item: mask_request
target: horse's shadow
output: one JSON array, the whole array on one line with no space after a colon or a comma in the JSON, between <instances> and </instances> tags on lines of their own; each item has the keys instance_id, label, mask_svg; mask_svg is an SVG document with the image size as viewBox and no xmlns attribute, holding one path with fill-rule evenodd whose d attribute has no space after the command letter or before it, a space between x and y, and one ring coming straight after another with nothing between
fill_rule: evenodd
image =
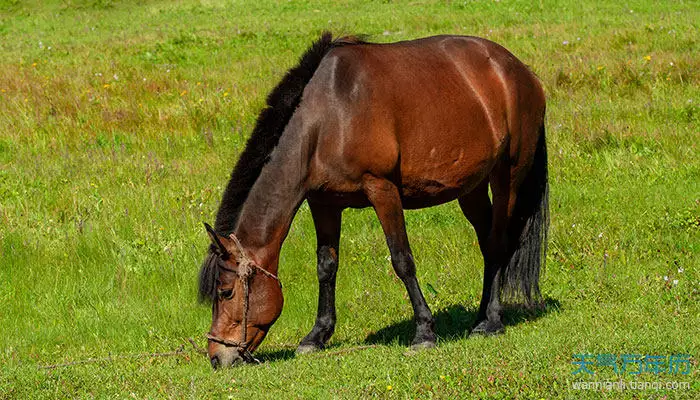
<instances>
[{"instance_id":1,"label":"horse's shadow","mask_svg":"<svg viewBox=\"0 0 700 400\"><path fill-rule=\"evenodd\" d=\"M462 305L451 305L433 314L435 322L435 331L440 341L451 341L466 337L476 322L477 312L477 307L466 308ZM503 309L502 321L505 326L514 326L527 321L533 321L551 312L559 309L561 305L559 301L547 296L539 305L531 307L512 305L505 305ZM387 344L396 343L409 346L416 328L413 319L406 319L388 326L368 335L364 341L369 344Z\"/></svg>"},{"instance_id":2,"label":"horse's shadow","mask_svg":"<svg viewBox=\"0 0 700 400\"><path fill-rule=\"evenodd\" d=\"M283 360L287 360L291 359L295 357L295 348L281 348L283 349L269 350L263 351L258 354L253 355L263 362L270 362Z\"/></svg>"},{"instance_id":3,"label":"horse's shadow","mask_svg":"<svg viewBox=\"0 0 700 400\"><path fill-rule=\"evenodd\" d=\"M467 336L476 321L477 307L472 307L468 309L461 305L451 305L433 314L435 321L435 331L440 341L454 341ZM549 313L560 309L561 303L555 299L546 297L540 305L532 307L509 305L504 306L502 321L506 327L515 326L524 322L536 320ZM363 342L367 344L392 344L397 343L408 347L415 331L415 325L413 319L405 319L388 326L368 335ZM275 350L265 351L259 354L261 360L267 362L290 359L295 357L295 348L284 348ZM326 350L342 346L343 342L333 342Z\"/></svg>"}]
</instances>

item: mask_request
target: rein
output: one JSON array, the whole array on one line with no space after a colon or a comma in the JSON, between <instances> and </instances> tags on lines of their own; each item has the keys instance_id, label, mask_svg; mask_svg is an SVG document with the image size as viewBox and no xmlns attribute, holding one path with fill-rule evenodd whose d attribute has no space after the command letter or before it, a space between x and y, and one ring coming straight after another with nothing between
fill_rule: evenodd
<instances>
[{"instance_id":1,"label":"rein","mask_svg":"<svg viewBox=\"0 0 700 400\"><path fill-rule=\"evenodd\" d=\"M219 264L218 268L234 273L243 284L245 294L244 299L244 310L243 319L241 325L241 332L239 340L230 340L213 335L210 331L206 335L207 339L224 345L234 347L242 353L247 362L248 359L255 360L247 349L248 345L247 340L247 327L249 307L249 288L252 277L259 271L265 275L277 281L282 286L277 276L255 264L255 263L250 257L246 256L242 247L235 236L231 235L231 237L238 247L241 255L241 259L237 270L231 269Z\"/></svg>"}]
</instances>

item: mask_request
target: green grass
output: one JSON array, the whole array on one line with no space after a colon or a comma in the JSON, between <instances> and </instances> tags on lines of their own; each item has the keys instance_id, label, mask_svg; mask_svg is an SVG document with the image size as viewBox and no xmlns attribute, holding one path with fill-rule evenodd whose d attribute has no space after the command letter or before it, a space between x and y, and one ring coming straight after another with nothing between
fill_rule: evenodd
<instances>
[{"instance_id":1,"label":"green grass","mask_svg":"<svg viewBox=\"0 0 700 400\"><path fill-rule=\"evenodd\" d=\"M540 398L619 397L694 398L699 395L700 313L700 68L699 3L632 1L620 4L589 1L345 2L230 2L218 1L142 2L77 0L46 2L0 1L0 398L112 397L427 398ZM324 28L339 33L366 33L383 42L447 33L482 35L506 46L538 74L547 90L552 222L547 269L541 285L549 305L544 313L509 312L506 334L492 338L466 338L481 292L482 262L473 232L455 204L407 213L408 229L424 291L438 320L439 346L433 350L408 355L412 315L405 291L391 269L380 227L371 210L347 210L344 217L338 290L338 326L328 351L295 358L292 349L313 325L317 292L313 227L307 206L300 209L283 249L279 276L284 284L285 310L258 353L266 363L213 373L206 359L186 346L186 357L124 359L46 370L39 366L114 355L173 351L192 337L202 344L212 316L207 306L196 304L196 275L208 241L201 221L213 221L222 190L267 93ZM691 375L622 375L625 380L688 381L692 389L671 391L573 391L572 354L692 354ZM621 377L601 368L591 380L617 380Z\"/></svg>"}]
</instances>

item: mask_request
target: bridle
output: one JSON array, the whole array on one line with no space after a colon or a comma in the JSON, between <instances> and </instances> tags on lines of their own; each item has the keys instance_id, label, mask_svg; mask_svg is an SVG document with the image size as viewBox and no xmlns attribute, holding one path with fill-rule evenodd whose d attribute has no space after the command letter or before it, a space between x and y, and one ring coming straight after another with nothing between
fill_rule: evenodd
<instances>
[{"instance_id":1,"label":"bridle","mask_svg":"<svg viewBox=\"0 0 700 400\"><path fill-rule=\"evenodd\" d=\"M250 353L247 349L249 344L247 341L247 324L249 308L249 290L250 282L255 274L259 271L266 276L275 280L281 285L281 283L276 275L260 267L249 257L246 254L240 243L234 235L231 235L231 239L235 242L239 250L240 258L237 271L219 264L217 268L234 273L237 277L237 279L241 280L244 288L244 312L241 324L241 332L239 340L230 340L213 335L210 331L206 335L207 339L230 347L235 347L241 354L246 362L255 362L257 361Z\"/></svg>"}]
</instances>

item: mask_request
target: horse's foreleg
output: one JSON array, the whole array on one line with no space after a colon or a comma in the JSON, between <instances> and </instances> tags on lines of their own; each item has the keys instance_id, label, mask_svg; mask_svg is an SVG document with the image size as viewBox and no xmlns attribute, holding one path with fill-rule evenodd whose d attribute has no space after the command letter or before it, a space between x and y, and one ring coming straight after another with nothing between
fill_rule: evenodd
<instances>
[{"instance_id":1,"label":"horse's foreleg","mask_svg":"<svg viewBox=\"0 0 700 400\"><path fill-rule=\"evenodd\" d=\"M416 327L416 333L412 343L412 348L434 347L436 339L432 315L421 291L416 276L416 270L406 232L402 203L398 189L393 183L387 180L373 177L364 180L364 191L375 210L384 232L390 252L393 268L406 287L413 308Z\"/></svg>"},{"instance_id":2,"label":"horse's foreleg","mask_svg":"<svg viewBox=\"0 0 700 400\"><path fill-rule=\"evenodd\" d=\"M317 272L319 284L318 309L315 324L311 331L301 342L297 349L297 353L307 353L322 349L334 332L336 322L335 291L336 275L338 267L338 256L342 209L313 204L309 202L311 212L315 227L317 239Z\"/></svg>"}]
</instances>

